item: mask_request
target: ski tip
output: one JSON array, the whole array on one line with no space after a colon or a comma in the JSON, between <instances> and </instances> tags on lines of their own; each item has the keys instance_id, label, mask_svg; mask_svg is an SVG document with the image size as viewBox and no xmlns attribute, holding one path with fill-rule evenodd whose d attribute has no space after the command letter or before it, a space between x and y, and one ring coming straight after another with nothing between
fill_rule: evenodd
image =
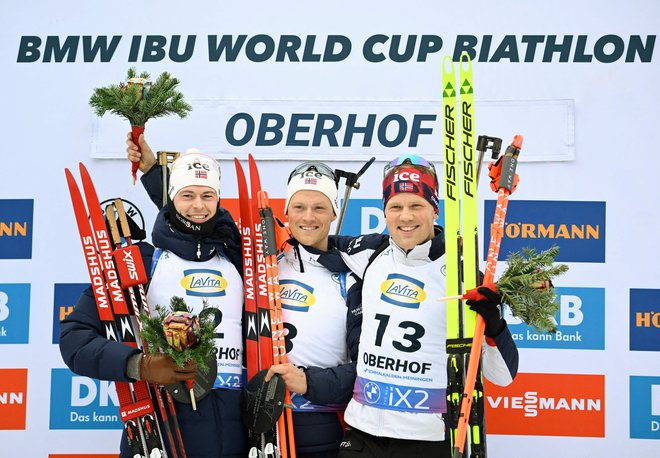
<instances>
[{"instance_id":1,"label":"ski tip","mask_svg":"<svg viewBox=\"0 0 660 458\"><path fill-rule=\"evenodd\" d=\"M471 58L468 52L467 51L463 51L460 56L460 62L463 64L471 64Z\"/></svg>"},{"instance_id":2,"label":"ski tip","mask_svg":"<svg viewBox=\"0 0 660 458\"><path fill-rule=\"evenodd\" d=\"M519 135L515 135L512 144L512 146L518 149L521 149L522 147L523 140L523 136L518 134Z\"/></svg>"},{"instance_id":3,"label":"ski tip","mask_svg":"<svg viewBox=\"0 0 660 458\"><path fill-rule=\"evenodd\" d=\"M446 55L443 59L442 65L443 71L443 73L447 74L451 74L454 72L452 56Z\"/></svg>"}]
</instances>

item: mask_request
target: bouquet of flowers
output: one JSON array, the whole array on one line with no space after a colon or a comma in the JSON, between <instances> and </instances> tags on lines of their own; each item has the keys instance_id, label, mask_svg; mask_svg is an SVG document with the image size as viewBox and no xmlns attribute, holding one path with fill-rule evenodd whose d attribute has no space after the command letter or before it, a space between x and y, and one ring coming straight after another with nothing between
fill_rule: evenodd
<instances>
[{"instance_id":1,"label":"bouquet of flowers","mask_svg":"<svg viewBox=\"0 0 660 458\"><path fill-rule=\"evenodd\" d=\"M194 315L181 297L172 297L168 310L156 305L156 314L152 317L144 315L140 316L143 326L141 336L147 344L148 351L154 353L159 352L169 355L179 367L183 367L186 361L193 360L201 371L208 371L208 359L214 354L215 348L214 340L216 323L212 318L212 314L204 313L208 306L206 302L202 311L198 317ZM192 390L194 382L190 380L187 384L190 392L193 409L196 408L194 395Z\"/></svg>"},{"instance_id":2,"label":"bouquet of flowers","mask_svg":"<svg viewBox=\"0 0 660 458\"><path fill-rule=\"evenodd\" d=\"M149 81L149 74L143 71L139 76L134 68L129 68L126 83L93 89L95 90L89 102L98 116L102 116L109 111L125 118L130 122L133 142L139 146L138 140L140 135L144 132L146 122L150 119L175 114L184 119L192 108L185 102L182 94L175 89L180 81L164 71L153 83ZM135 183L138 164L133 162L132 169L133 182Z\"/></svg>"}]
</instances>

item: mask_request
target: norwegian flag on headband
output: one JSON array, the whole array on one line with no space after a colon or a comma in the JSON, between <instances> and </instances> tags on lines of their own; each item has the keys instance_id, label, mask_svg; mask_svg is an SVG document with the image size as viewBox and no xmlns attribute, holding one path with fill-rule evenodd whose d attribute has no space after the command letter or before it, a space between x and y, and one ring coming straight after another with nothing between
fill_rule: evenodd
<instances>
[{"instance_id":1,"label":"norwegian flag on headband","mask_svg":"<svg viewBox=\"0 0 660 458\"><path fill-rule=\"evenodd\" d=\"M315 185L317 184L317 180L316 178L308 177L309 178L305 178L304 183L306 185Z\"/></svg>"},{"instance_id":2,"label":"norwegian flag on headband","mask_svg":"<svg viewBox=\"0 0 660 458\"><path fill-rule=\"evenodd\" d=\"M415 187L414 189L415 184L408 182L397 182L396 184L398 188L396 192L416 192Z\"/></svg>"},{"instance_id":3,"label":"norwegian flag on headband","mask_svg":"<svg viewBox=\"0 0 660 458\"><path fill-rule=\"evenodd\" d=\"M202 170L198 170L196 171L195 172L195 178L198 179L207 179L207 171Z\"/></svg>"}]
</instances>

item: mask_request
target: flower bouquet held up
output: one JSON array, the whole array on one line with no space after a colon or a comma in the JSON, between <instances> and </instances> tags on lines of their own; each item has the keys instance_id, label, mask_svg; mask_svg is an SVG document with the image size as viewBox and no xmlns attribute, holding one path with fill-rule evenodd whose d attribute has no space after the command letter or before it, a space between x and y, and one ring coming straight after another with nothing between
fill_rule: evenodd
<instances>
[{"instance_id":1,"label":"flower bouquet held up","mask_svg":"<svg viewBox=\"0 0 660 458\"><path fill-rule=\"evenodd\" d=\"M521 253L511 253L507 259L508 266L506 270L495 284L494 288L501 297L503 303L509 307L513 316L518 318L539 332L556 332L557 326L554 317L559 309L559 305L556 300L552 279L568 271L568 266L564 264L554 264L555 259L560 250L556 245L538 254L535 249L523 248ZM478 300L480 295L476 288L468 291L463 295L441 298L440 301L455 299Z\"/></svg>"},{"instance_id":2,"label":"flower bouquet held up","mask_svg":"<svg viewBox=\"0 0 660 458\"><path fill-rule=\"evenodd\" d=\"M152 317L140 316L144 326L140 336L146 341L149 352L159 352L169 355L178 367L183 367L187 361L192 360L196 363L200 373L206 374L210 373L209 360L215 361L215 349L214 340L216 323L213 319L213 314L203 313L207 308L206 302L199 316L194 316L183 299L175 296L171 300L169 310L156 305L156 314ZM196 400L193 388L195 381L186 382L193 410L196 410ZM211 374L211 380L215 380L215 374ZM205 388L207 389L211 387L212 383Z\"/></svg>"},{"instance_id":3,"label":"flower bouquet held up","mask_svg":"<svg viewBox=\"0 0 660 458\"><path fill-rule=\"evenodd\" d=\"M127 119L131 125L132 140L139 147L138 137L144 132L146 122L151 119L175 114L184 119L192 109L190 105L185 102L182 94L176 90L180 80L173 77L167 72L163 72L153 83L149 81L149 73L143 72L138 76L134 67L128 70L127 82L94 89L94 93L89 101L97 116L102 116L109 111ZM133 184L137 177L138 163L132 163Z\"/></svg>"}]
</instances>

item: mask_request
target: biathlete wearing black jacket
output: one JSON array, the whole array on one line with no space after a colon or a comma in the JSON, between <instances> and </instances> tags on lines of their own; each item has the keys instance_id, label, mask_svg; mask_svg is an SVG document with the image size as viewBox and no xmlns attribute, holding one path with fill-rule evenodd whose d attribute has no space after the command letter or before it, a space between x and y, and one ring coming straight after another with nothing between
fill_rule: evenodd
<instances>
[{"instance_id":1,"label":"biathlete wearing black jacket","mask_svg":"<svg viewBox=\"0 0 660 458\"><path fill-rule=\"evenodd\" d=\"M188 457L245 457L247 453L246 433L240 417L241 387L243 284L240 273L242 268L240 235L230 214L217 204L219 181L219 168L212 158L197 153L180 156L173 166L170 194L196 187L214 188L215 213L192 206L193 210L181 215L172 205L161 209L157 217L151 238L161 253L153 271L147 295L152 309L156 304L168 305L171 297L175 295L183 297L194 313L198 313L203 299L207 299L211 306L221 311L222 319L216 331L225 337L218 340L218 376L211 392L197 403L197 410L193 411L190 404L175 402L179 424ZM131 362L139 364L140 350L104 338L92 292L89 288L83 294L73 310L61 324L60 350L67 366L75 373L97 379L130 382L139 377ZM147 272L152 264L153 246L141 242L140 249ZM121 439L121 457L131 457L125 437ZM207 174L193 174L200 166ZM205 211L211 217L201 218Z\"/></svg>"},{"instance_id":2,"label":"biathlete wearing black jacket","mask_svg":"<svg viewBox=\"0 0 660 458\"><path fill-rule=\"evenodd\" d=\"M429 163L419 158L426 165L417 167L416 159L406 161L404 157L393 160L383 183L386 224L391 235L372 234L356 238L338 237L335 242L349 268L362 279L362 323L354 393L344 415L349 428L340 449L339 457L372 456L450 456L443 418L446 408L447 375L446 370L446 304L437 300L445 295L445 243L442 228L433 225L437 215L437 181ZM486 378L498 385L509 385L517 373L518 351L504 320L498 315L486 332L496 329L483 346L483 373Z\"/></svg>"}]
</instances>

